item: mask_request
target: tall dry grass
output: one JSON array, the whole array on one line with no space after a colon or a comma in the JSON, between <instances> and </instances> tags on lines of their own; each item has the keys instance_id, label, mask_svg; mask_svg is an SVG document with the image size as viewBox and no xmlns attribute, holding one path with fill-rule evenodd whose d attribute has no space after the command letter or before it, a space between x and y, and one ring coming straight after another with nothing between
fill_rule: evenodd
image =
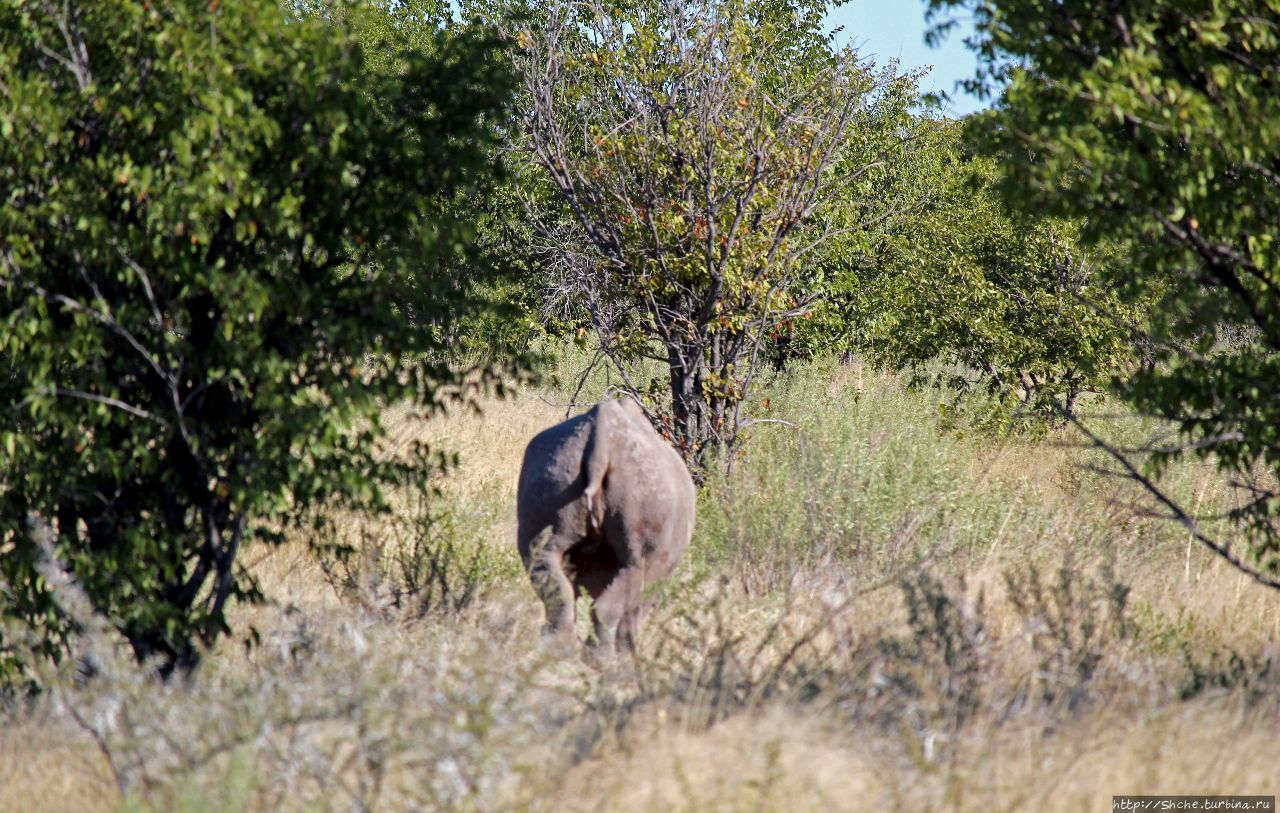
<instances>
[{"instance_id":1,"label":"tall dry grass","mask_svg":"<svg viewBox=\"0 0 1280 813\"><path fill-rule=\"evenodd\" d=\"M634 811L975 810L1105 810L1118 793L1276 793L1280 683L1276 670L1280 601L1196 549L1176 527L1149 517L1140 493L1085 466L1101 461L1063 435L1035 441L939 431L937 399L856 365L816 364L773 382L757 408L783 423L761 424L731 477L714 477L703 492L695 541L678 575L663 586L634 658L601 673L542 645L540 612L514 554L514 482L525 441L564 414L582 358L565 353L558 385L423 423L391 408L392 446L422 438L461 457L432 500L400 493L392 518L342 517L327 544L351 547L348 557L316 553L309 537L246 554L271 601L236 611L236 629L257 628L257 647L226 639L189 681L160 685L141 677L104 635L97 645L103 673L85 684L63 679L43 700L0 726L0 811L514 810ZM1170 473L1167 487L1206 510L1232 499L1210 468L1187 464ZM592 398L610 383L599 373L583 389Z\"/></svg>"}]
</instances>

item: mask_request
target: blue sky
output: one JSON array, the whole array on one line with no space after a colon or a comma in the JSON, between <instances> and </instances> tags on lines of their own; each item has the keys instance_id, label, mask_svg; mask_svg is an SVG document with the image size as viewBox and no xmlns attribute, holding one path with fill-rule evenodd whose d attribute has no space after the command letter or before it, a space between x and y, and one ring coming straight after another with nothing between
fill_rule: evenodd
<instances>
[{"instance_id":1,"label":"blue sky","mask_svg":"<svg viewBox=\"0 0 1280 813\"><path fill-rule=\"evenodd\" d=\"M827 23L832 28L843 26L837 42L856 46L862 56L873 56L877 65L898 57L905 69L931 65L933 69L921 85L922 92L946 91L953 99L945 111L951 116L961 116L986 106L954 85L958 80L971 77L976 63L974 55L965 48L962 41L972 29L967 23L952 31L939 49L930 48L924 43L926 3L922 0L850 0L843 5L828 12Z\"/></svg>"}]
</instances>

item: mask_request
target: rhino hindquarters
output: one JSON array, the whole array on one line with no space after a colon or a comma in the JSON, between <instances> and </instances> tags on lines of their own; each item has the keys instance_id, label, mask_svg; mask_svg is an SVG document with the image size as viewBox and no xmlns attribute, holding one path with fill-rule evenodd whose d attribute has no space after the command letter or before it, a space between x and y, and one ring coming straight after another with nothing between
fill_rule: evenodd
<instances>
[{"instance_id":1,"label":"rhino hindquarters","mask_svg":"<svg viewBox=\"0 0 1280 813\"><path fill-rule=\"evenodd\" d=\"M694 518L696 493L684 461L654 430L640 408L632 402L605 401L583 414L538 433L527 446L519 480L517 544L535 589L547 612L547 632L573 639L576 626L575 602L580 591L591 597L596 644L592 649L608 657L618 644L631 649L636 628L649 600L646 590L672 570L687 546Z\"/></svg>"}]
</instances>

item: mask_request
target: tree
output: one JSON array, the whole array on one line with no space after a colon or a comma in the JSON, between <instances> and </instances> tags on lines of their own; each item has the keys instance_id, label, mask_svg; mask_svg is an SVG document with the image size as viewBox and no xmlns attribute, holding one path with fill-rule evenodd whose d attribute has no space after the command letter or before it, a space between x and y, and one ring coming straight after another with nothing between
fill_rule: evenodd
<instances>
[{"instance_id":1,"label":"tree","mask_svg":"<svg viewBox=\"0 0 1280 813\"><path fill-rule=\"evenodd\" d=\"M493 121L502 115L512 85L493 36L479 29L436 35L431 45L370 64L360 43L363 14L353 6L333 15L305 15L269 0L218 4L205 0L58 2L3 1L0 11L0 365L0 615L35 631L35 653L0 640L1 679L16 680L31 656L61 658L76 630L40 571L50 559L70 571L92 603L127 638L139 659L156 658L163 671L189 667L226 628L226 602L259 595L237 555L252 539L273 542L327 501L378 507L383 485L423 481L431 469L425 449L407 461L386 460L378 450L380 406L407 397L427 411L465 393L464 373L445 364L437 334L410 323L475 307L469 278L484 271L461 262L474 235L448 203L492 173ZM33 523L54 534L43 550L30 530Z\"/></svg>"},{"instance_id":2,"label":"tree","mask_svg":"<svg viewBox=\"0 0 1280 813\"><path fill-rule=\"evenodd\" d=\"M986 153L1000 157L1002 193L1011 206L1037 208L1082 222L1086 241L1115 240L1126 249L1125 294L1158 297L1150 330L1154 357L1131 377L1115 380L1116 389L1139 410L1172 421L1184 442L1157 450L1147 471L1116 449L1109 449L1195 537L1259 581L1280 589L1280 494L1275 481L1280 472L1280 91L1280 18L1275 3L1261 0L1122 2L1103 5L1072 0L930 0L934 14L959 7L973 12L977 30L971 44L983 61L971 86L985 93L1004 85L995 112L977 122ZM1214 459L1245 497L1233 515L1248 532L1253 560L1204 534L1195 517L1161 490L1151 474L1184 453Z\"/></svg>"},{"instance_id":3,"label":"tree","mask_svg":"<svg viewBox=\"0 0 1280 813\"><path fill-rule=\"evenodd\" d=\"M914 92L914 78L876 70L851 52L835 50L821 31L821 8L760 0L648 0L619 6L596 3L550 7L545 24L519 34L527 100L525 150L573 215L568 228L544 229L557 251L569 294L583 300L602 353L622 375L633 394L670 397L666 405L648 397L650 408L697 470L719 453L731 457L747 419L742 405L774 328L810 313L815 295L801 285L820 248L841 237L852 239L871 222L895 216L893 204L858 195L893 170L893 157L909 138L907 105ZM629 376L629 361L648 356L667 366L667 380L650 386Z\"/></svg>"},{"instance_id":4,"label":"tree","mask_svg":"<svg viewBox=\"0 0 1280 813\"><path fill-rule=\"evenodd\" d=\"M897 369L910 369L916 383L933 383L955 393L958 407L970 394L981 394L982 420L1004 428L1012 424L1043 426L1044 419L1058 420L1058 409L1072 410L1081 394L1103 392L1112 375L1136 363L1135 335L1143 308L1122 303L1105 282L1116 252L1112 245L1081 247L1078 223L1038 213L1008 213L993 189L997 166L991 159L974 155L961 139L962 123L924 118L917 125L919 135L908 156L910 171L899 174L899 182L919 189L895 193L898 197L924 200L919 211L877 232L869 250L828 258L826 302L815 319L800 326L790 340L791 350L861 352L874 362Z\"/></svg>"},{"instance_id":5,"label":"tree","mask_svg":"<svg viewBox=\"0 0 1280 813\"><path fill-rule=\"evenodd\" d=\"M526 366L529 340L539 332L536 280L542 276L538 255L529 253L531 230L518 198L519 181L513 177L499 155L515 120L505 108L501 117L486 121L496 129L499 141L488 143L499 171L474 178L472 182L443 202L454 221L465 225L469 233L463 254L441 258L447 267L440 272L466 285L473 297L461 311L438 311L414 322L436 331L438 340L456 362L496 361ZM481 4L469 3L462 9L446 0L364 0L355 16L367 65L376 72L392 68L405 51L432 55L448 39L447 32L473 30L486 11ZM332 14L335 10L333 0L307 0L310 14ZM476 277L473 269L483 264L504 272ZM476 95L469 102L482 106L489 103L483 95Z\"/></svg>"}]
</instances>

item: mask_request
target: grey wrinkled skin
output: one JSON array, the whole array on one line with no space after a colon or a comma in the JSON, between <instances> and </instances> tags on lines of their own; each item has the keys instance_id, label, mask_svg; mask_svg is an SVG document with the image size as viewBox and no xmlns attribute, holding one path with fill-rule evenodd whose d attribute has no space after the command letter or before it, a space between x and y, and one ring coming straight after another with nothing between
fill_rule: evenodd
<instances>
[{"instance_id":1,"label":"grey wrinkled skin","mask_svg":"<svg viewBox=\"0 0 1280 813\"><path fill-rule=\"evenodd\" d=\"M518 549L534 587L547 611L547 633L568 642L575 639L575 596L583 590L591 596L594 631L593 653L602 660L612 657L619 643L633 648L635 629L647 605L647 589L670 572L688 546L695 519L696 491L686 465L678 453L656 433L634 400L602 401L587 412L539 433L526 448L518 489Z\"/></svg>"}]
</instances>

